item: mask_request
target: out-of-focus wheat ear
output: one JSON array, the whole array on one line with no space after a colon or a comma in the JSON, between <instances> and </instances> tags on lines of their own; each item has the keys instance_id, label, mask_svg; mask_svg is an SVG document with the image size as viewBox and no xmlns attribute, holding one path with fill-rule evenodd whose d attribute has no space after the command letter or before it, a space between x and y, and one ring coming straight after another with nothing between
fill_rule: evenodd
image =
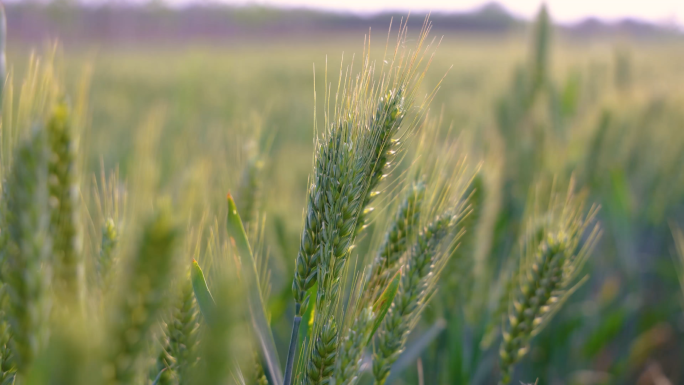
<instances>
[{"instance_id":1,"label":"out-of-focus wheat ear","mask_svg":"<svg viewBox=\"0 0 684 385\"><path fill-rule=\"evenodd\" d=\"M400 286L387 315L378 331L373 360L373 374L375 378L375 384L380 385L384 384L388 377L392 365L404 349L408 334L425 305L445 258L448 258L448 250L442 248L450 246L444 244L454 230L459 215L450 210L439 215L422 230L416 239L408 256L401 280Z\"/></svg>"},{"instance_id":2,"label":"out-of-focus wheat ear","mask_svg":"<svg viewBox=\"0 0 684 385\"><path fill-rule=\"evenodd\" d=\"M398 139L394 138L398 132L406 112L404 104L404 92L402 88L388 91L386 95L381 96L376 111L373 115L367 135L371 136L366 144L371 146L371 166L369 170L370 176L366 193L363 199L362 208L357 221L355 231L356 235L364 228L368 214L373 210L369 206L372 201L381 191L376 191L381 181L389 171L397 151Z\"/></svg>"},{"instance_id":3,"label":"out-of-focus wheat ear","mask_svg":"<svg viewBox=\"0 0 684 385\"><path fill-rule=\"evenodd\" d=\"M238 209L245 227L249 227L255 222L260 205L262 187L261 182L262 173L264 165L263 162L258 155L255 155L248 159L241 176L237 192L235 201L238 205Z\"/></svg>"},{"instance_id":4,"label":"out-of-focus wheat ear","mask_svg":"<svg viewBox=\"0 0 684 385\"><path fill-rule=\"evenodd\" d=\"M549 68L549 60L552 28L553 28L546 5L544 4L540 9L537 15L534 27L534 38L530 70L532 75L532 86L535 91L539 89L547 80Z\"/></svg>"},{"instance_id":5,"label":"out-of-focus wheat ear","mask_svg":"<svg viewBox=\"0 0 684 385\"><path fill-rule=\"evenodd\" d=\"M95 328L92 319L87 319L80 313L73 313L67 314L62 312L54 314L51 320L51 326L49 342L47 346L37 357L29 373L21 379L21 383L28 385L61 384L81 385L101 384L103 375L99 353L99 329Z\"/></svg>"},{"instance_id":6,"label":"out-of-focus wheat ear","mask_svg":"<svg viewBox=\"0 0 684 385\"><path fill-rule=\"evenodd\" d=\"M0 384L9 383L13 380L16 372L16 368L14 364L13 353L10 343L12 336L8 321L9 299L7 292L7 287L4 279L0 279L0 379ZM2 186L0 201L0 226L4 229L7 223L5 218L7 214L7 190L6 186ZM0 231L0 264L4 264L3 260L7 257L8 231ZM2 278L2 270L0 265L0 278Z\"/></svg>"},{"instance_id":7,"label":"out-of-focus wheat ear","mask_svg":"<svg viewBox=\"0 0 684 385\"><path fill-rule=\"evenodd\" d=\"M50 234L52 241L52 249L53 283L55 292L60 299L63 305L82 302L84 293L84 263L81 248L81 231L79 221L78 207L80 200L78 188L76 145L72 131L68 107L64 104L58 104L54 109L46 127L46 132L48 147L48 182L50 217Z\"/></svg>"},{"instance_id":8,"label":"out-of-focus wheat ear","mask_svg":"<svg viewBox=\"0 0 684 385\"><path fill-rule=\"evenodd\" d=\"M95 259L93 267L96 271L96 284L106 296L109 292L115 276L114 272L120 259L119 244L124 224L127 220L127 192L126 185L120 182L118 167L110 173L106 172L102 161L99 177L93 176L91 188L92 198L96 209L93 214L93 227L90 236L94 239L99 235L100 241L98 254ZM95 232L99 230L99 234Z\"/></svg>"},{"instance_id":9,"label":"out-of-focus wheat ear","mask_svg":"<svg viewBox=\"0 0 684 385\"><path fill-rule=\"evenodd\" d=\"M0 384L12 383L17 368L14 366L13 353L10 344L12 335L7 318L8 314L7 313L9 304L5 284L0 282Z\"/></svg>"},{"instance_id":10,"label":"out-of-focus wheat ear","mask_svg":"<svg viewBox=\"0 0 684 385\"><path fill-rule=\"evenodd\" d=\"M338 344L337 327L334 317L329 317L323 326L314 343L310 359L306 368L303 384L308 385L329 384L335 369Z\"/></svg>"},{"instance_id":11,"label":"out-of-focus wheat ear","mask_svg":"<svg viewBox=\"0 0 684 385\"><path fill-rule=\"evenodd\" d=\"M44 132L36 130L31 137L17 148L8 180L5 184L5 199L2 232L7 234L6 245L3 251L3 276L9 302L7 318L12 334L11 345L17 370L21 374L27 373L35 357L46 345L48 333L48 321L50 309L50 299L47 291L50 286L51 273L48 261L50 242L48 231L49 221L46 156Z\"/></svg>"},{"instance_id":12,"label":"out-of-focus wheat ear","mask_svg":"<svg viewBox=\"0 0 684 385\"><path fill-rule=\"evenodd\" d=\"M510 382L512 371L516 362L525 355L528 349L527 343L535 326L533 324L537 318L543 314L543 308L548 312L551 299L551 293L558 289L562 275L567 239L558 239L553 235L551 235L540 244L531 273L532 279L524 283L519 296L514 297L509 313L508 327L503 333L503 341L500 352L501 360L501 383L506 384Z\"/></svg>"},{"instance_id":13,"label":"out-of-focus wheat ear","mask_svg":"<svg viewBox=\"0 0 684 385\"><path fill-rule=\"evenodd\" d=\"M256 352L254 352L253 359L254 364L253 371L253 376L252 383L256 385L269 385L269 383L262 364L261 364L259 356Z\"/></svg>"},{"instance_id":14,"label":"out-of-focus wheat ear","mask_svg":"<svg viewBox=\"0 0 684 385\"><path fill-rule=\"evenodd\" d=\"M482 214L484 191L483 175L479 173L473 178L467 200L469 214L462 219L461 226L465 232L459 243L452 243L450 250L451 257L442 273L442 297L446 309L457 310L458 301L469 298L477 284L476 276L483 276L484 266L475 267L478 263L474 256L478 233L477 229ZM474 270L480 270L477 274Z\"/></svg>"},{"instance_id":15,"label":"out-of-focus wheat ear","mask_svg":"<svg viewBox=\"0 0 684 385\"><path fill-rule=\"evenodd\" d=\"M160 344L161 346L155 363L150 370L149 374L149 378L154 385L169 385L176 384L178 381L176 373L172 368L175 363L173 357L168 353L169 345L169 338L165 331L160 337Z\"/></svg>"},{"instance_id":16,"label":"out-of-focus wheat ear","mask_svg":"<svg viewBox=\"0 0 684 385\"><path fill-rule=\"evenodd\" d=\"M511 297L515 293L519 277L519 270L517 262L517 259L510 258L508 264L504 265L498 277L498 289L495 306L491 313L488 324L487 324L480 344L481 348L486 349L492 345L501 334L501 321L507 313Z\"/></svg>"},{"instance_id":17,"label":"out-of-focus wheat ear","mask_svg":"<svg viewBox=\"0 0 684 385\"><path fill-rule=\"evenodd\" d=\"M364 291L365 304L371 304L375 302L399 267L400 259L408 249L414 237L418 227L422 204L425 194L425 186L421 181L412 185L404 199L399 206L374 259L370 277Z\"/></svg>"},{"instance_id":18,"label":"out-of-focus wheat ear","mask_svg":"<svg viewBox=\"0 0 684 385\"><path fill-rule=\"evenodd\" d=\"M101 241L98 264L98 271L100 282L105 290L109 287L111 275L115 261L115 254L119 241L119 233L116 224L112 218L107 218L102 226Z\"/></svg>"},{"instance_id":19,"label":"out-of-focus wheat ear","mask_svg":"<svg viewBox=\"0 0 684 385\"><path fill-rule=\"evenodd\" d=\"M173 279L175 248L179 233L173 222L169 207L160 207L157 211L142 229L142 235L135 252L120 271L122 276L119 282L123 285L118 289L118 296L108 315L106 365L106 384L129 384L140 375L142 369L141 364L150 342L149 336L153 326L158 323L168 295L168 288Z\"/></svg>"},{"instance_id":20,"label":"out-of-focus wheat ear","mask_svg":"<svg viewBox=\"0 0 684 385\"><path fill-rule=\"evenodd\" d=\"M540 332L568 298L585 279L576 282L577 276L593 249L600 235L600 229L596 225L585 239L584 234L588 226L594 219L597 209L593 208L584 217L582 201L575 198L570 190L566 202L561 206L553 209L547 214L551 218L540 241L537 236L532 236L521 261L517 290L509 300L508 316L502 335L502 343L500 349L500 384L509 384L516 363L529 351L531 339Z\"/></svg>"},{"instance_id":21,"label":"out-of-focus wheat ear","mask_svg":"<svg viewBox=\"0 0 684 385\"><path fill-rule=\"evenodd\" d=\"M198 310L189 273L180 282L180 289L171 309L166 325L165 335L167 339L167 344L163 356L159 358L165 365L167 373L163 374L164 379L175 378L178 383L188 383L190 379L190 370L197 361L197 350L199 325L198 320Z\"/></svg>"}]
</instances>

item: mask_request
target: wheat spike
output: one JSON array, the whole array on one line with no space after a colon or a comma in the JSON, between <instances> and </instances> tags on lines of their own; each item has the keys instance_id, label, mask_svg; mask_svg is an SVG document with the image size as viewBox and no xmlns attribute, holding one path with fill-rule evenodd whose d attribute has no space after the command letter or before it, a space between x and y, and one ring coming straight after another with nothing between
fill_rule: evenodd
<instances>
[{"instance_id":1,"label":"wheat spike","mask_svg":"<svg viewBox=\"0 0 684 385\"><path fill-rule=\"evenodd\" d=\"M34 359L47 342L50 302L47 291L50 284L51 274L47 261L50 244L48 233L49 219L47 183L46 150L44 132L36 131L30 139L18 147L9 178L5 185L5 206L2 231L7 233L7 241L3 256L3 275L9 300L8 319L12 334L12 347L18 372L25 374Z\"/></svg>"}]
</instances>

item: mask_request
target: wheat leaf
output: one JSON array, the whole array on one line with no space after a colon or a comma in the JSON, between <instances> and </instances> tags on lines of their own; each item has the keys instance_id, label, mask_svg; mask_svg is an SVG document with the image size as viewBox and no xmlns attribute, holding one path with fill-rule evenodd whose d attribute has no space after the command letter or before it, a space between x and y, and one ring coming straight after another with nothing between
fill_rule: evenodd
<instances>
[{"instance_id":1,"label":"wheat leaf","mask_svg":"<svg viewBox=\"0 0 684 385\"><path fill-rule=\"evenodd\" d=\"M261 296L257 268L248 239L243 224L232 196L229 193L227 199L228 203L227 226L228 235L231 237L243 262L241 265L243 276L247 285L247 289L249 297L249 308L254 330L259 343L261 355L272 383L279 384L283 383L283 378L279 363L278 355L272 333L269 326L266 316L264 302Z\"/></svg>"},{"instance_id":2,"label":"wheat leaf","mask_svg":"<svg viewBox=\"0 0 684 385\"><path fill-rule=\"evenodd\" d=\"M207 323L213 323L213 316L215 309L215 302L209 290L202 270L197 261L193 259L193 263L191 275L193 290L202 314Z\"/></svg>"}]
</instances>

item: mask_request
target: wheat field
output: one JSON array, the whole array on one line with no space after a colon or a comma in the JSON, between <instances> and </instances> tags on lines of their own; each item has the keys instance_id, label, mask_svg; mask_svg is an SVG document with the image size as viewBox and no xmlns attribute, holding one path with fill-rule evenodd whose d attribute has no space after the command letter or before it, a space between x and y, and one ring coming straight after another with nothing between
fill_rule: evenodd
<instances>
[{"instance_id":1,"label":"wheat field","mask_svg":"<svg viewBox=\"0 0 684 385\"><path fill-rule=\"evenodd\" d=\"M7 59L0 128L0 283L0 379L2 384L240 384L682 384L683 298L684 146L684 39L575 39L558 32L543 8L530 28L506 37L436 35L428 19L420 30L393 19L389 35L384 31L317 38L210 45L134 47L48 42L31 48L7 36Z\"/></svg>"}]
</instances>

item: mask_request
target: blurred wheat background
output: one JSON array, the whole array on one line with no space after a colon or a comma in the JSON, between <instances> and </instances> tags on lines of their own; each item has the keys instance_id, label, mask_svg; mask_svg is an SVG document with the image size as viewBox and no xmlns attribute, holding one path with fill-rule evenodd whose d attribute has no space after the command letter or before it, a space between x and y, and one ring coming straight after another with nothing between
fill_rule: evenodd
<instances>
[{"instance_id":1,"label":"blurred wheat background","mask_svg":"<svg viewBox=\"0 0 684 385\"><path fill-rule=\"evenodd\" d=\"M409 26L404 46L416 46L426 15L382 15L366 18L298 10L205 8L169 9L159 5L86 7L61 3L7 3L6 69L2 116L2 178L20 182L23 174L9 170L22 163L23 144L34 126L44 124L59 134L65 108L73 139L65 156L75 176L58 179L69 185L78 229L63 228L53 244L66 265L72 252L66 237L80 245L73 255L82 255L80 279L64 278L67 293L71 282L84 281L66 301L57 297L51 310L37 302L27 321L16 320L19 304L3 294L3 313L13 314L3 325L0 369L6 382L39 384L122 383L275 383L266 361L248 330L249 287L239 267L248 263L231 235L226 193L234 198L253 251L263 309L273 335L275 366L285 368L293 318L292 281L304 226L312 164L331 107L340 76L361 69L366 55L381 68L402 24ZM674 29L639 23L555 25L542 10L536 21L524 22L491 5L468 14L434 15L424 62L431 62L415 89L416 107L398 158L347 261L341 300L353 302L366 263L372 260L419 167L455 170L450 186L458 197L459 231L445 261L435 259L435 291L417 319L386 380L393 384L493 384L497 382L553 384L684 384L683 238L684 218L684 36ZM525 298L526 263L534 260L539 242L541 250L578 246L567 265L567 285L550 293L551 316L533 316L544 322L538 334L518 328L518 282ZM12 325L24 325L46 310L50 315L49 336L32 336L27 351L13 349ZM218 321L202 326L208 316L188 277L195 258L217 303L228 307L211 313ZM296 372L303 377L312 334L320 332L310 311L303 316ZM360 361L358 383L372 383L380 344L377 339ZM11 278L43 269L11 263L3 271L3 285L16 288ZM25 191L12 192L11 184L2 191L21 205ZM126 319L139 307L147 310L133 327ZM160 290L153 300L136 302L146 290ZM49 287L59 287L61 274L55 273ZM202 351L201 366L187 356ZM122 350L137 359L121 363ZM39 285L25 290L36 295L44 289ZM600 222L601 236L590 231Z\"/></svg>"}]
</instances>

